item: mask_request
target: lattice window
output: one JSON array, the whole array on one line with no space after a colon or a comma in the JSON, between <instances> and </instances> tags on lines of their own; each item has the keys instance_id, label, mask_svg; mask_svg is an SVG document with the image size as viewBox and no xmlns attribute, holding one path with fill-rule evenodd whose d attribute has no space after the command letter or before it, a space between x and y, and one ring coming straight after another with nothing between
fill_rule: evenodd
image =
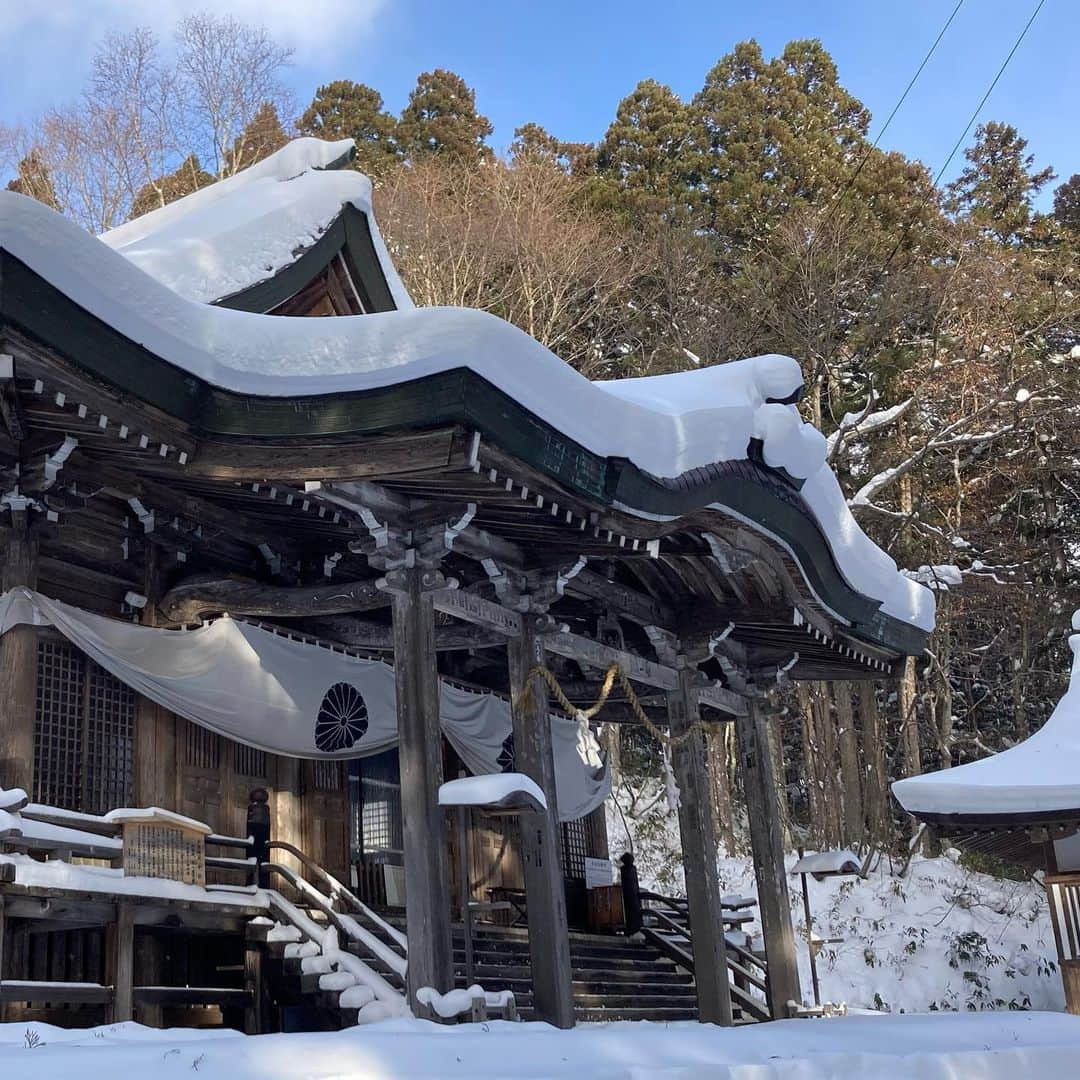
<instances>
[{"instance_id":1,"label":"lattice window","mask_svg":"<svg viewBox=\"0 0 1080 1080\"><path fill-rule=\"evenodd\" d=\"M129 803L132 792L136 697L134 692L67 642L41 638L38 643L38 662L35 727L34 796L36 801L65 808L97 813Z\"/></svg>"},{"instance_id":2,"label":"lattice window","mask_svg":"<svg viewBox=\"0 0 1080 1080\"><path fill-rule=\"evenodd\" d=\"M561 864L565 878L585 880L585 859L588 854L586 820L582 818L576 820L564 822L562 826Z\"/></svg>"},{"instance_id":3,"label":"lattice window","mask_svg":"<svg viewBox=\"0 0 1080 1080\"><path fill-rule=\"evenodd\" d=\"M342 790L342 764L336 761L316 760L313 764L313 779L315 790L323 792L335 792Z\"/></svg>"},{"instance_id":4,"label":"lattice window","mask_svg":"<svg viewBox=\"0 0 1080 1080\"><path fill-rule=\"evenodd\" d=\"M268 776L268 760L266 752L240 743L234 743L234 772L239 775L247 777L264 778Z\"/></svg>"},{"instance_id":5,"label":"lattice window","mask_svg":"<svg viewBox=\"0 0 1080 1080\"><path fill-rule=\"evenodd\" d=\"M189 722L185 725L184 753L185 752L185 765L217 772L220 766L221 756L221 738L215 733Z\"/></svg>"},{"instance_id":6,"label":"lattice window","mask_svg":"<svg viewBox=\"0 0 1080 1080\"><path fill-rule=\"evenodd\" d=\"M364 776L361 780L360 833L361 852L364 858L381 858L385 860L388 856L401 856L403 852L402 823L400 785L395 783Z\"/></svg>"},{"instance_id":7,"label":"lattice window","mask_svg":"<svg viewBox=\"0 0 1080 1080\"><path fill-rule=\"evenodd\" d=\"M137 696L131 687L117 679L88 658L86 662L87 700L86 778L83 795L84 811L92 813L103 813L110 809L129 804L132 790Z\"/></svg>"}]
</instances>

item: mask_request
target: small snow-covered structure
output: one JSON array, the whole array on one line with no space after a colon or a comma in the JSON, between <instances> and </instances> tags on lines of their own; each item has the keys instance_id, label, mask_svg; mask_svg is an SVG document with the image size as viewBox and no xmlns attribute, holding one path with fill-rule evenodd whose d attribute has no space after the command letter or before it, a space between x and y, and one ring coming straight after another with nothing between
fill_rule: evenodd
<instances>
[{"instance_id":1,"label":"small snow-covered structure","mask_svg":"<svg viewBox=\"0 0 1080 1080\"><path fill-rule=\"evenodd\" d=\"M898 780L892 784L893 793L905 810L948 834L1025 832L1036 826L1053 832L1074 831L1080 820L1080 611L1071 619L1074 632L1067 641L1073 656L1069 687L1043 726L1022 742L991 756L948 769Z\"/></svg>"},{"instance_id":2,"label":"small snow-covered structure","mask_svg":"<svg viewBox=\"0 0 1080 1080\"><path fill-rule=\"evenodd\" d=\"M989 852L1044 871L1068 1011L1080 1014L1080 613L1072 615L1072 634L1067 641L1073 657L1068 689L1042 727L1023 742L991 756L953 768L893 782L892 791L904 808L939 834L970 850Z\"/></svg>"},{"instance_id":3,"label":"small snow-covered structure","mask_svg":"<svg viewBox=\"0 0 1080 1080\"><path fill-rule=\"evenodd\" d=\"M667 726L679 734L671 765L679 792L696 953L722 959L725 947L700 725L708 718L737 724L754 818L775 815L775 783L758 696L783 680L883 678L924 647L934 616L933 592L908 577L858 528L827 460L825 439L798 415L803 379L796 359L767 354L652 378L590 382L525 332L481 310L413 307L373 220L370 183L348 167L351 145L301 138L249 169L95 238L26 196L0 191L0 499L5 589L0 646L0 782L69 817L55 828L109 829L99 815L118 806L151 805L209 824L215 844L250 825L262 858L276 844L337 897L354 878L359 908L325 913L340 935L404 893L409 993L452 990L449 845L439 791L443 775L522 774L538 789L528 830L475 816L482 849L503 853L483 874L488 887L526 893L537 1015L565 1027L574 1021L567 928L587 923L585 860L610 857L601 809L608 777L591 722L606 670L625 680L602 718ZM799 995L776 829L753 831L760 874L771 1011L778 1018ZM698 1016L723 1023L732 1019L725 963L696 967ZM249 873L247 857L214 856L214 873ZM302 944L320 952L313 923Z\"/></svg>"}]
</instances>

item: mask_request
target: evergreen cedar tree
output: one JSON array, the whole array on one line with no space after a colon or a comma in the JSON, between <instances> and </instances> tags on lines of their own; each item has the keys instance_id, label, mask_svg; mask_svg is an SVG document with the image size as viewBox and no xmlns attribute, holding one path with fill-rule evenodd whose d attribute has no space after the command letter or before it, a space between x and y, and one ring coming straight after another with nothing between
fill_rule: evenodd
<instances>
[{"instance_id":1,"label":"evergreen cedar tree","mask_svg":"<svg viewBox=\"0 0 1080 1080\"><path fill-rule=\"evenodd\" d=\"M1070 179L1058 187L1055 192L1053 207L1054 216L1059 225L1080 237L1080 174L1073 174Z\"/></svg>"},{"instance_id":2,"label":"evergreen cedar tree","mask_svg":"<svg viewBox=\"0 0 1080 1080\"><path fill-rule=\"evenodd\" d=\"M400 159L396 138L397 120L384 109L383 98L374 88L347 80L337 80L319 87L312 102L297 121L297 129L300 134L331 140L352 138L356 143L355 169L375 179L381 179Z\"/></svg>"},{"instance_id":3,"label":"evergreen cedar tree","mask_svg":"<svg viewBox=\"0 0 1080 1080\"><path fill-rule=\"evenodd\" d=\"M153 184L147 183L137 193L132 203L131 217L136 218L148 212L159 208L215 182L216 178L202 168L199 159L195 154L191 154L175 171L157 179Z\"/></svg>"},{"instance_id":4,"label":"evergreen cedar tree","mask_svg":"<svg viewBox=\"0 0 1080 1080\"><path fill-rule=\"evenodd\" d=\"M16 170L16 176L8 182L7 189L33 198L56 210L62 210L48 168L39 149L33 148L30 153L19 161Z\"/></svg>"},{"instance_id":5,"label":"evergreen cedar tree","mask_svg":"<svg viewBox=\"0 0 1080 1080\"><path fill-rule=\"evenodd\" d=\"M949 187L950 203L953 209L968 216L972 222L1006 244L1022 239L1028 232L1033 220L1032 198L1056 175L1051 167L1033 172L1034 155L1026 153L1027 141L1009 124L990 122L977 127L974 145L964 152L968 165Z\"/></svg>"},{"instance_id":6,"label":"evergreen cedar tree","mask_svg":"<svg viewBox=\"0 0 1080 1080\"><path fill-rule=\"evenodd\" d=\"M455 73L441 68L420 75L397 124L397 139L404 156L415 159L429 155L439 155L467 162L491 159L493 153L484 143L494 130L488 119L477 112L474 91Z\"/></svg>"}]
</instances>

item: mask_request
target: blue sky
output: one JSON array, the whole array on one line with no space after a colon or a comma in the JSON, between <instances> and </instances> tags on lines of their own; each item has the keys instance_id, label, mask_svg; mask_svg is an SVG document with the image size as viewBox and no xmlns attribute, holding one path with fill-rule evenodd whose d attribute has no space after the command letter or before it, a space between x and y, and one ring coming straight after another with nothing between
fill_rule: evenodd
<instances>
[{"instance_id":1,"label":"blue sky","mask_svg":"<svg viewBox=\"0 0 1080 1080\"><path fill-rule=\"evenodd\" d=\"M297 51L289 78L302 105L319 82L341 77L371 83L398 112L419 72L440 65L457 71L476 89L479 107L495 124L494 145L505 148L519 124L534 120L566 140L594 140L602 135L619 101L640 79L651 77L669 84L684 97L693 96L711 65L736 42L754 36L770 56L794 37L819 37L836 58L844 85L872 109L875 135L954 5L955 0L757 0L621 0L456 0L215 0L0 0L0 47L10 60L0 67L0 120L25 119L53 99L76 93L96 39L104 30L147 23L165 37L178 15L210 6L262 21ZM1036 0L967 0L881 145L923 159L935 171L941 165L1031 11ZM1080 34L1080 2L1048 0L980 118L1009 120L1027 137L1039 165L1052 164L1063 179L1080 169L1076 108L1080 95L1080 67L1074 57Z\"/></svg>"}]
</instances>

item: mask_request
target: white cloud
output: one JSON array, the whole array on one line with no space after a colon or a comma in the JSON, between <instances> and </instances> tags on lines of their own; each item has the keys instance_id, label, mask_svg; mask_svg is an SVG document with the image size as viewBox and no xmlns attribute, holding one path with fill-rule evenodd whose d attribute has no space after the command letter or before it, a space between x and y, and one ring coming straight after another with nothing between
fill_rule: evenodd
<instances>
[{"instance_id":1,"label":"white cloud","mask_svg":"<svg viewBox=\"0 0 1080 1080\"><path fill-rule=\"evenodd\" d=\"M337 57L344 49L373 34L385 0L26 0L0 0L0 42L8 46L16 43L22 56L47 51L54 57L78 58L109 30L122 30L141 25L151 27L163 40L168 38L177 21L187 14L208 10L265 26L282 43L295 49L298 62L304 63L319 57Z\"/></svg>"}]
</instances>

